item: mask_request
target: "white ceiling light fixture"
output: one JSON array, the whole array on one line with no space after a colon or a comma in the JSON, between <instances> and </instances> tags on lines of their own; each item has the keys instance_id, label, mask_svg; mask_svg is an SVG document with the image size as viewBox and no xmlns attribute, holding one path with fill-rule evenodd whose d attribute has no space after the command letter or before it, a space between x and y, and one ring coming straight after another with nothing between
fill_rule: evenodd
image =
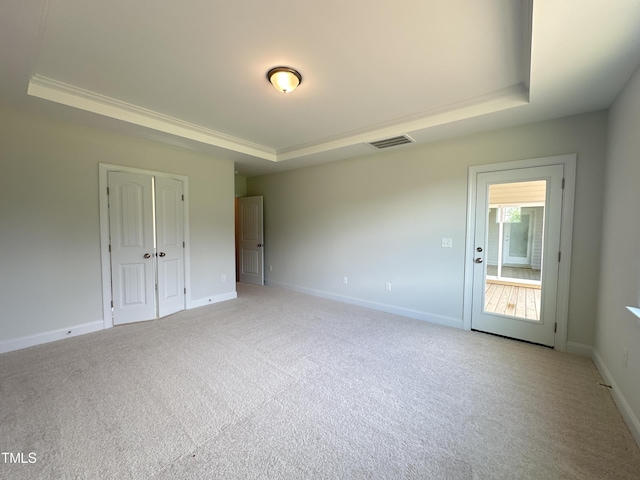
<instances>
[{"instance_id":1,"label":"white ceiling light fixture","mask_svg":"<svg viewBox=\"0 0 640 480\"><path fill-rule=\"evenodd\" d=\"M273 68L267 72L267 78L277 90L283 93L291 93L302 81L302 77L300 73L293 69L288 67L281 67L283 66Z\"/></svg>"}]
</instances>

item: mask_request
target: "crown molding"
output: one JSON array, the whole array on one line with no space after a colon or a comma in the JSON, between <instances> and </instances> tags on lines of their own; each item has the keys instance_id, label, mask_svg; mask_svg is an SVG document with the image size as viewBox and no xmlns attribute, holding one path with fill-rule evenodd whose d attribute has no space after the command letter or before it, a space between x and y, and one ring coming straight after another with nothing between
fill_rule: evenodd
<instances>
[{"instance_id":1,"label":"crown molding","mask_svg":"<svg viewBox=\"0 0 640 480\"><path fill-rule=\"evenodd\" d=\"M29 95L112 118L170 134L274 162L284 161L374 141L382 138L405 134L438 126L519 106L529 103L529 90L523 83L442 108L420 113L342 135L323 139L319 141L276 150L167 115L36 74L31 78L28 88Z\"/></svg>"},{"instance_id":2,"label":"crown molding","mask_svg":"<svg viewBox=\"0 0 640 480\"><path fill-rule=\"evenodd\" d=\"M27 93L32 96L62 104L101 115L193 140L271 161L277 161L276 151L267 147L219 132L173 117L93 92L43 76L35 74L30 80Z\"/></svg>"},{"instance_id":3,"label":"crown molding","mask_svg":"<svg viewBox=\"0 0 640 480\"><path fill-rule=\"evenodd\" d=\"M347 134L328 138L313 143L277 150L277 160L282 161L309 155L320 153L361 143L367 143L384 138L410 133L462 120L492 113L528 104L529 100L529 91L524 84L520 83L488 94L441 108L423 112L365 129L354 131Z\"/></svg>"}]
</instances>

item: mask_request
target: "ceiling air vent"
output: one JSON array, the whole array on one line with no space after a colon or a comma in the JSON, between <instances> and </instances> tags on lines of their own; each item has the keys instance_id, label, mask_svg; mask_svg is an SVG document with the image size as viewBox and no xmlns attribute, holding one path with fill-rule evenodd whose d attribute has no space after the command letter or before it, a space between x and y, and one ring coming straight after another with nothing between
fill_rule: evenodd
<instances>
[{"instance_id":1,"label":"ceiling air vent","mask_svg":"<svg viewBox=\"0 0 640 480\"><path fill-rule=\"evenodd\" d=\"M384 149L414 142L415 141L406 135L402 135L393 137L371 142L367 144L377 149Z\"/></svg>"}]
</instances>

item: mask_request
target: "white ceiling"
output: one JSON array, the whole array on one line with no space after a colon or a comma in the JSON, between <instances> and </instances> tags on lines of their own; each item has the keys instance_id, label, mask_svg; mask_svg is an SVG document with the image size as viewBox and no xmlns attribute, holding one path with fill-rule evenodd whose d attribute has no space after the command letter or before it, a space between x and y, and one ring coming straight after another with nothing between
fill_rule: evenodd
<instances>
[{"instance_id":1,"label":"white ceiling","mask_svg":"<svg viewBox=\"0 0 640 480\"><path fill-rule=\"evenodd\" d=\"M3 0L0 4L0 102L61 118L233 159L240 174L248 176L375 152L367 142L405 133L419 143L506 126L607 108L640 62L640 0L372 0L362 1L238 0L231 2L210 0L112 0L105 2L80 0ZM300 87L290 94L279 93L266 81L266 71L280 65L297 68L304 78Z\"/></svg>"}]
</instances>

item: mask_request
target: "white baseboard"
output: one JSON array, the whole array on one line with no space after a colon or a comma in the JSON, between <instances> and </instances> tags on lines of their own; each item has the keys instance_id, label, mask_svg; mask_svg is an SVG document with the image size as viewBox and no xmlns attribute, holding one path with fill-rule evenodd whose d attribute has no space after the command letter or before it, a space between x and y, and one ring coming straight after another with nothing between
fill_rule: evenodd
<instances>
[{"instance_id":1,"label":"white baseboard","mask_svg":"<svg viewBox=\"0 0 640 480\"><path fill-rule=\"evenodd\" d=\"M572 342L567 342L565 352L581 356L585 356L590 358L594 358L593 357L594 350L592 346Z\"/></svg>"},{"instance_id":2,"label":"white baseboard","mask_svg":"<svg viewBox=\"0 0 640 480\"><path fill-rule=\"evenodd\" d=\"M462 329L463 325L462 319L440 315L422 311L376 302L348 296L341 295L330 292L292 285L273 281L269 281L268 285L282 288L332 300L385 312L450 327Z\"/></svg>"},{"instance_id":3,"label":"white baseboard","mask_svg":"<svg viewBox=\"0 0 640 480\"><path fill-rule=\"evenodd\" d=\"M106 327L103 320L72 326L54 330L6 340L0 342L0 354L22 349L51 342L102 330ZM237 298L237 293L234 291L223 294L207 297L189 302L187 309L195 308Z\"/></svg>"},{"instance_id":4,"label":"white baseboard","mask_svg":"<svg viewBox=\"0 0 640 480\"><path fill-rule=\"evenodd\" d=\"M4 353L34 346L59 340L98 331L104 329L104 322L101 320L93 322L77 325L51 331L34 334L4 341L0 341L0 353Z\"/></svg>"},{"instance_id":5,"label":"white baseboard","mask_svg":"<svg viewBox=\"0 0 640 480\"><path fill-rule=\"evenodd\" d=\"M567 342L566 352L578 355L590 357L593 361L597 369L603 378L604 382L611 386L611 393L614 400L636 442L640 445L640 421L631 408L622 394L605 363L600 355L594 347L582 344L571 342Z\"/></svg>"},{"instance_id":6,"label":"white baseboard","mask_svg":"<svg viewBox=\"0 0 640 480\"><path fill-rule=\"evenodd\" d=\"M187 309L196 308L233 299L237 298L237 291L233 291L227 293L205 297L200 299L191 300L188 302Z\"/></svg>"},{"instance_id":7,"label":"white baseboard","mask_svg":"<svg viewBox=\"0 0 640 480\"><path fill-rule=\"evenodd\" d=\"M605 383L611 386L611 392L614 400L618 408L637 443L640 445L640 421L633 411L621 392L606 365L597 350L593 349L593 353L592 358Z\"/></svg>"}]
</instances>

